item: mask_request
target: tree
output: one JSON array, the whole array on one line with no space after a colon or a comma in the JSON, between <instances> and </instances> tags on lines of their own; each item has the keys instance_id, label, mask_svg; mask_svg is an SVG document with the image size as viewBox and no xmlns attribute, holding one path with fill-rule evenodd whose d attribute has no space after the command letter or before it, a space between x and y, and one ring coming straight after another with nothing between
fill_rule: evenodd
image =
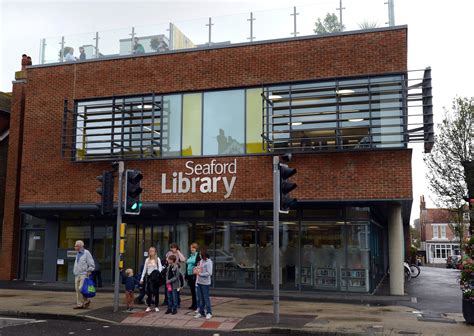
<instances>
[{"instance_id":1,"label":"tree","mask_svg":"<svg viewBox=\"0 0 474 336\"><path fill-rule=\"evenodd\" d=\"M360 29L364 30L378 28L378 23L374 21L371 21L365 20L361 22L358 25Z\"/></svg>"},{"instance_id":2,"label":"tree","mask_svg":"<svg viewBox=\"0 0 474 336\"><path fill-rule=\"evenodd\" d=\"M414 226L410 226L410 231L411 245L417 249L420 249L421 245L421 236L420 219L415 219L413 225Z\"/></svg>"},{"instance_id":3,"label":"tree","mask_svg":"<svg viewBox=\"0 0 474 336\"><path fill-rule=\"evenodd\" d=\"M468 227L463 215L464 209L462 208L457 210L451 211L450 221L448 225L452 231L455 237L459 239L461 245L464 240Z\"/></svg>"},{"instance_id":4,"label":"tree","mask_svg":"<svg viewBox=\"0 0 474 336\"><path fill-rule=\"evenodd\" d=\"M340 24L338 17L333 13L327 13L327 14L323 21L321 21L321 18L318 18L317 22L315 22L315 26L314 32L317 34L324 34L338 32L342 32L345 28L345 26Z\"/></svg>"},{"instance_id":5,"label":"tree","mask_svg":"<svg viewBox=\"0 0 474 336\"><path fill-rule=\"evenodd\" d=\"M474 158L474 99L457 97L453 101L452 111L445 110L445 114L442 123L438 125L438 133L435 139L435 143L431 153L425 155L424 161L428 169L426 176L429 182L429 188L437 197L437 206L447 208L457 213L462 213L465 203L463 198L467 193L467 185L466 183L467 175L463 166L467 162L471 162ZM474 216L471 216L470 225L470 230L474 229Z\"/></svg>"}]
</instances>

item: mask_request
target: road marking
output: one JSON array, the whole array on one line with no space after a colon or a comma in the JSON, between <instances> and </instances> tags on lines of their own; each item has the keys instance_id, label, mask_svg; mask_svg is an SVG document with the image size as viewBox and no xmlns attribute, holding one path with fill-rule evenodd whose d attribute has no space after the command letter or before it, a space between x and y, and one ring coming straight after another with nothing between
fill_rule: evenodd
<instances>
[{"instance_id":1,"label":"road marking","mask_svg":"<svg viewBox=\"0 0 474 336\"><path fill-rule=\"evenodd\" d=\"M415 297L411 297L411 302L413 303L417 303L417 298Z\"/></svg>"}]
</instances>

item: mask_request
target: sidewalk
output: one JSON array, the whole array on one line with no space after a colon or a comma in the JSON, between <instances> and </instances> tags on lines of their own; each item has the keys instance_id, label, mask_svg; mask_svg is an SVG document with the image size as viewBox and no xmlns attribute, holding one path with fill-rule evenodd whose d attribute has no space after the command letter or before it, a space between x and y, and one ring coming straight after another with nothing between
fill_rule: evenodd
<instances>
[{"instance_id":1,"label":"sidewalk","mask_svg":"<svg viewBox=\"0 0 474 336\"><path fill-rule=\"evenodd\" d=\"M227 330L238 331L250 330L257 331L270 331L278 328L323 335L331 334L370 335L407 334L424 335L474 335L474 327L465 324L461 314L450 314L438 316L428 316L401 305L374 306L340 303L289 301L284 299L281 303L281 323L277 327L273 323L273 308L271 300L211 296L214 316L210 321L193 319L193 313L186 309L181 309L177 315L164 315L165 307L158 313L144 313L144 306L137 306L134 313L124 313L125 307L121 306L119 313L112 313L113 293L99 293L88 310L73 310L75 299L74 292L7 289L0 289L0 315L23 316L34 318L51 318L92 320L138 326L163 326L190 329ZM189 307L189 297L182 295L182 308Z\"/></svg>"}]
</instances>

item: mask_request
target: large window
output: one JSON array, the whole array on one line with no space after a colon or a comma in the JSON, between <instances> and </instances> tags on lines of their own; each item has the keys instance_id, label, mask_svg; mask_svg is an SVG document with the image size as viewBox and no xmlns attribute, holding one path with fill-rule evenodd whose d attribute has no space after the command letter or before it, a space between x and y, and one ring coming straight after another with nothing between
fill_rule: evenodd
<instances>
[{"instance_id":1,"label":"large window","mask_svg":"<svg viewBox=\"0 0 474 336\"><path fill-rule=\"evenodd\" d=\"M182 157L209 155L227 155L254 154L277 150L311 152L317 151L396 147L405 147L411 135L407 131L407 109L405 75L392 75L387 76L371 76L362 78L276 85L259 88L250 88L163 95L150 94L135 96L118 96L106 99L76 101L76 107L72 116L65 111L65 119L63 125L63 155L71 149L73 160L87 160L129 158Z\"/></svg>"},{"instance_id":2,"label":"large window","mask_svg":"<svg viewBox=\"0 0 474 336\"><path fill-rule=\"evenodd\" d=\"M264 94L266 98L264 135L267 143L272 150L286 149L290 148L297 151L314 151L371 148L396 147L404 147L406 142L404 138L404 75L371 77L355 79L272 86L264 88Z\"/></svg>"},{"instance_id":3,"label":"large window","mask_svg":"<svg viewBox=\"0 0 474 336\"><path fill-rule=\"evenodd\" d=\"M230 90L228 91L220 91L204 93L204 117L203 140L203 154L207 155L244 154L244 136L245 132L244 123L245 114L244 101L245 90Z\"/></svg>"}]
</instances>

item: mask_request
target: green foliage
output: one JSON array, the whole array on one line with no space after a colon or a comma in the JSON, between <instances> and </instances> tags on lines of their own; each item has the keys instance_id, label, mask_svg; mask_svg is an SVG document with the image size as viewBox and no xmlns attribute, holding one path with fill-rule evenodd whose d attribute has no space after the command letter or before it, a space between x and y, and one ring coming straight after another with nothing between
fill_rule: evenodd
<instances>
[{"instance_id":1,"label":"green foliage","mask_svg":"<svg viewBox=\"0 0 474 336\"><path fill-rule=\"evenodd\" d=\"M315 27L314 32L317 34L325 34L338 32L342 32L345 28L345 26L340 24L338 17L333 13L328 13L322 22L320 17L315 23Z\"/></svg>"},{"instance_id":2,"label":"green foliage","mask_svg":"<svg viewBox=\"0 0 474 336\"><path fill-rule=\"evenodd\" d=\"M466 240L462 246L463 254L461 266L460 286L463 293L463 298L471 300L474 300L474 246L474 237L472 237L468 240Z\"/></svg>"},{"instance_id":3,"label":"green foliage","mask_svg":"<svg viewBox=\"0 0 474 336\"><path fill-rule=\"evenodd\" d=\"M429 188L437 197L437 206L450 209L460 209L464 206L463 196L467 194L466 184L464 176L464 169L461 162L469 161L474 158L474 102L473 98L465 98L457 97L453 102L452 111L445 110L445 116L438 128L434 146L432 152L426 155L424 160L428 170L426 177L429 183Z\"/></svg>"}]
</instances>

